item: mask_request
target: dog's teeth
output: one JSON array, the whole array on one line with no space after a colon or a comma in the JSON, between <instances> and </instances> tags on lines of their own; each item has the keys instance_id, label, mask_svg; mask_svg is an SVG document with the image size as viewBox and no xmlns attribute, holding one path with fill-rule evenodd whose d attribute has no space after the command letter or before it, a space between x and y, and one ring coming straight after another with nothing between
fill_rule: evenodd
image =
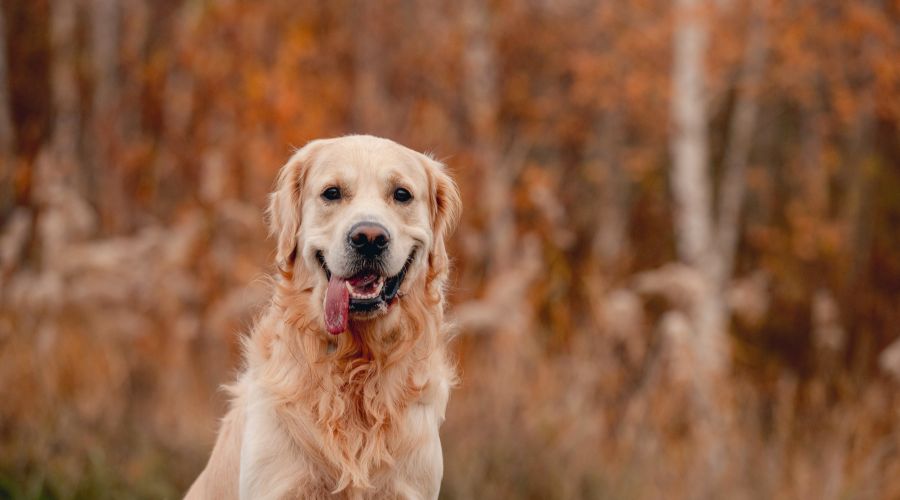
<instances>
[{"instance_id":1,"label":"dog's teeth","mask_svg":"<svg viewBox=\"0 0 900 500\"><path fill-rule=\"evenodd\" d=\"M383 277L379 277L378 280L373 283L374 287L372 291L367 293L358 291L352 286L351 286L349 282L345 283L347 287L351 297L357 299L370 299L379 296L383 288L385 280Z\"/></svg>"}]
</instances>

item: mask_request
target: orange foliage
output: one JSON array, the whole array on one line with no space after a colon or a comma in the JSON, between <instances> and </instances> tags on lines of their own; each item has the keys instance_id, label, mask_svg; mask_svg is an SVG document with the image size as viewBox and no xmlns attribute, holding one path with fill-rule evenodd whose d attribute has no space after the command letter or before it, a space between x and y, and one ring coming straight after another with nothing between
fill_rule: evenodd
<instances>
[{"instance_id":1,"label":"orange foliage","mask_svg":"<svg viewBox=\"0 0 900 500\"><path fill-rule=\"evenodd\" d=\"M747 94L759 110L748 155L735 268L726 288L730 368L719 389L724 425L720 488L707 492L700 458L708 444L694 409L691 307L701 277L677 261L670 184L672 37L678 25L670 2L374 1L164 1L88 2L6 0L0 4L3 20L0 107L14 125L0 156L0 455L0 497L176 497L202 466L224 403L216 387L229 380L239 359L238 339L269 292L263 276L272 270L273 243L266 240L261 213L277 170L293 149L314 138L359 132L386 136L446 161L462 189L465 216L449 247L454 263L451 298L463 384L452 396L445 435L445 498L720 498L900 497L899 367L900 258L900 4L888 2L707 1L700 13L710 24L704 76L712 180L722 178L738 101ZM763 26L765 59L758 88L741 84L748 41Z\"/></svg>"}]
</instances>

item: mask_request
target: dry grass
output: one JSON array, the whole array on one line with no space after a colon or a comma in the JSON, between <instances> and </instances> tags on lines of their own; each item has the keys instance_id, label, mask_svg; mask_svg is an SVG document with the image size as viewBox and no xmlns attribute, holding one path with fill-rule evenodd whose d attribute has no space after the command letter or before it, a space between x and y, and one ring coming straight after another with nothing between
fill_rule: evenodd
<instances>
[{"instance_id":1,"label":"dry grass","mask_svg":"<svg viewBox=\"0 0 900 500\"><path fill-rule=\"evenodd\" d=\"M896 498L900 493L900 406L893 383L875 378L800 378L782 366L774 371L738 364L726 380L718 380L720 459L712 471L704 461L707 440L691 400L691 361L677 306L660 316L658 303L627 289L597 292L592 298L597 316L573 333L565 348L551 348L540 340L547 337L525 317L522 330L487 333L462 330L454 345L460 356L463 384L454 394L444 432L446 471L442 498ZM225 213L187 215L174 227L147 229L132 237L70 244L70 260L40 269L17 269L3 285L0 321L0 495L12 498L177 498L205 461L224 402L216 386L229 380L239 359L235 346L238 335L267 293L262 277L267 257L260 224ZM711 488L707 480L713 474L722 479Z\"/></svg>"}]
</instances>

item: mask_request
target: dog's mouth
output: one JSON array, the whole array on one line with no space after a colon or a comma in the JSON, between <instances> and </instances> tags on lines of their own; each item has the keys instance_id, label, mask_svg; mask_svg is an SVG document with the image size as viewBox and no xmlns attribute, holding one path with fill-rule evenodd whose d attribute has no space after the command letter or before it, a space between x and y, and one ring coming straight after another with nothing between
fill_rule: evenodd
<instances>
[{"instance_id":1,"label":"dog's mouth","mask_svg":"<svg viewBox=\"0 0 900 500\"><path fill-rule=\"evenodd\" d=\"M415 256L414 248L400 272L388 278L375 269L365 268L349 277L335 276L328 267L321 252L316 252L316 258L324 272L328 283L324 303L326 327L329 333L336 335L346 331L350 316L361 319L370 318L388 310L398 297L401 284Z\"/></svg>"}]
</instances>

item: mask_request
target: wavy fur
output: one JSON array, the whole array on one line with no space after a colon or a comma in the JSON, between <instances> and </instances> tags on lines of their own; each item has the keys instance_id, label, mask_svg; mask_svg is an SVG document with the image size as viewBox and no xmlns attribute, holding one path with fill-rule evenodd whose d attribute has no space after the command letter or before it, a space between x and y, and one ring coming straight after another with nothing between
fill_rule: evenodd
<instances>
[{"instance_id":1,"label":"wavy fur","mask_svg":"<svg viewBox=\"0 0 900 500\"><path fill-rule=\"evenodd\" d=\"M440 164L420 154L430 183L433 243L417 260L404 286L405 294L394 307L399 308L392 321L359 321L346 333L333 337L323 330L322 306L315 292L317 269L311 269L296 253L302 179L320 142L314 142L297 153L282 171L268 212L273 233L278 239L277 264L281 274L275 281L272 301L244 342L245 367L236 383L229 388L233 399L208 465L187 494L189 498L436 498L443 469L438 431L456 374L447 359L443 319L443 288L449 271L443 239L452 230L459 207L459 194Z\"/></svg>"}]
</instances>

